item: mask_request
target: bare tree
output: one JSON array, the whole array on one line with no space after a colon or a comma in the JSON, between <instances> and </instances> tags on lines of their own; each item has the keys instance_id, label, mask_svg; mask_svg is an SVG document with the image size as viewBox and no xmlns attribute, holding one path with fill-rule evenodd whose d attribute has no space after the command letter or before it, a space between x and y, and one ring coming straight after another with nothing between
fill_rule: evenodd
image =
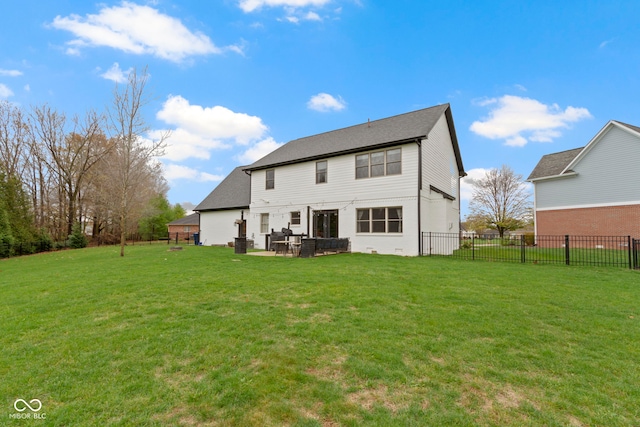
<instances>
[{"instance_id":1,"label":"bare tree","mask_svg":"<svg viewBox=\"0 0 640 427\"><path fill-rule=\"evenodd\" d=\"M78 210L83 210L80 204L80 195L89 172L100 159L112 149L102 131L103 118L93 111L88 111L83 121L76 116L72 120L72 131L66 135L67 121L65 115L59 113L47 106L33 108L34 130L43 149L39 151L40 159L55 176L58 184L58 199L60 223L65 229L61 230L61 235L70 235L75 222L80 220Z\"/></svg>"},{"instance_id":2,"label":"bare tree","mask_svg":"<svg viewBox=\"0 0 640 427\"><path fill-rule=\"evenodd\" d=\"M23 117L22 110L6 101L0 101L0 170L3 170L7 176L20 179L25 171L26 159L28 155L28 145L27 126Z\"/></svg>"},{"instance_id":3,"label":"bare tree","mask_svg":"<svg viewBox=\"0 0 640 427\"><path fill-rule=\"evenodd\" d=\"M128 76L127 86L116 86L113 93L113 101L108 111L108 116L115 143L112 170L114 174L114 183L118 192L118 210L120 234L120 255L124 257L124 250L129 216L136 204L136 199L148 197L143 190L143 186L149 176L159 172L153 163L156 157L162 155L166 146L166 140L170 135L169 131L161 134L158 140L150 140L145 138L150 129L142 113L143 108L151 101L144 91L148 80L147 68L139 75L135 69Z\"/></svg>"},{"instance_id":4,"label":"bare tree","mask_svg":"<svg viewBox=\"0 0 640 427\"><path fill-rule=\"evenodd\" d=\"M520 227L530 219L532 210L531 197L521 175L516 174L510 167L504 165L499 169L492 169L486 172L484 178L473 181L473 194L469 207L472 217L479 218L485 221L487 227L496 229L501 237L504 237L505 231L514 230Z\"/></svg>"}]
</instances>

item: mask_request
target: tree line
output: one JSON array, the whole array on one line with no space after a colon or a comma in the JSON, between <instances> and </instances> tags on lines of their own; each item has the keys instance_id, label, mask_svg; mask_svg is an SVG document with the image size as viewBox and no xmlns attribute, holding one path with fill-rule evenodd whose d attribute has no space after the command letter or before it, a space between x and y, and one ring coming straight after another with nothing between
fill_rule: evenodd
<instances>
[{"instance_id":1,"label":"tree line","mask_svg":"<svg viewBox=\"0 0 640 427\"><path fill-rule=\"evenodd\" d=\"M90 228L92 239L101 243L120 243L120 254L124 255L126 236L137 231L143 218L159 215L158 209L170 210L170 214L162 213L165 217L184 216L184 209L167 206L166 197L168 186L162 175L158 157L163 154L170 132L165 132L155 140L146 139L149 128L142 114L144 107L151 101L145 90L148 76L146 68L141 74L134 70L128 76L127 83L114 86L112 101L103 113L91 110L82 115L70 117L48 105L34 106L27 110L6 101L0 101L0 244L42 240L57 241L66 240L78 223L83 231Z\"/></svg>"}]
</instances>

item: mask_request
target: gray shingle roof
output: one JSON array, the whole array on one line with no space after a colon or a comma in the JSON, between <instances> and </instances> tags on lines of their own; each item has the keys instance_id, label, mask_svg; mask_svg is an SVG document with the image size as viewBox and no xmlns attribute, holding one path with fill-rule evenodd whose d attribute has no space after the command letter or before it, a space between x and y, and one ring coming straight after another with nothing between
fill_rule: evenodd
<instances>
[{"instance_id":1,"label":"gray shingle roof","mask_svg":"<svg viewBox=\"0 0 640 427\"><path fill-rule=\"evenodd\" d=\"M590 146L594 143L596 136L591 141L588 146L551 154L543 156L527 179L528 181L547 177L557 176L560 175L569 164L578 157L582 151ZM598 135L610 128L611 123L616 123L640 134L640 127L627 124L619 121L612 120L605 125Z\"/></svg>"},{"instance_id":2,"label":"gray shingle roof","mask_svg":"<svg viewBox=\"0 0 640 427\"><path fill-rule=\"evenodd\" d=\"M584 148L584 147L578 148L561 152L544 155L538 163L527 179L527 181L544 177L557 176L569 165Z\"/></svg>"},{"instance_id":3,"label":"gray shingle roof","mask_svg":"<svg viewBox=\"0 0 640 427\"><path fill-rule=\"evenodd\" d=\"M166 225L199 225L199 216L198 212L193 214L189 215L170 222Z\"/></svg>"},{"instance_id":4,"label":"gray shingle roof","mask_svg":"<svg viewBox=\"0 0 640 427\"><path fill-rule=\"evenodd\" d=\"M250 204L250 176L242 170L246 168L245 166L235 168L200 204L193 209L197 211L219 210L248 208Z\"/></svg>"},{"instance_id":5,"label":"gray shingle roof","mask_svg":"<svg viewBox=\"0 0 640 427\"><path fill-rule=\"evenodd\" d=\"M636 132L640 133L640 127L635 126L627 124L622 122L617 121L615 122L626 127Z\"/></svg>"},{"instance_id":6,"label":"gray shingle roof","mask_svg":"<svg viewBox=\"0 0 640 427\"><path fill-rule=\"evenodd\" d=\"M390 117L291 141L247 167L246 170L256 170L280 165L296 163L339 155L381 147L427 137L442 114L446 114L460 173L464 174L459 148L449 104L444 104L420 110Z\"/></svg>"}]
</instances>

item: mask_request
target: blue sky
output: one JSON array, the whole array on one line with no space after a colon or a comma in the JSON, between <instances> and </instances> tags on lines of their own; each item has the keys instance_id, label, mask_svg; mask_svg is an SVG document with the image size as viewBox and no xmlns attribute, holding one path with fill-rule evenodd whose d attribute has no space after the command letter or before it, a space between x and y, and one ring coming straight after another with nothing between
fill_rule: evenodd
<instances>
[{"instance_id":1,"label":"blue sky","mask_svg":"<svg viewBox=\"0 0 640 427\"><path fill-rule=\"evenodd\" d=\"M169 0L92 2L84 0L26 1L4 3L0 17L0 98L27 107L46 103L70 116L94 109L101 112L109 104L115 83L123 80L130 69L148 67L148 88L154 99L143 113L152 130L149 137L171 128L170 146L161 160L170 186L169 201L198 204L234 167L250 163L289 140L450 102L466 171L470 173L463 190L463 216L469 199L469 179L481 177L485 170L506 164L526 178L542 155L583 146L611 119L640 126L640 2L634 0L492 1L254 0L186 1Z\"/></svg>"}]
</instances>

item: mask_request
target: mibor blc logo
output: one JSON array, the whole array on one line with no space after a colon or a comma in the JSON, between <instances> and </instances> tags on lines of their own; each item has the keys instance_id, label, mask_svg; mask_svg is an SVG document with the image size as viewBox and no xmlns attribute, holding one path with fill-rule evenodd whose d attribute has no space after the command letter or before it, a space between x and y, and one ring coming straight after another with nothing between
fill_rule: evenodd
<instances>
[{"instance_id":1,"label":"mibor blc logo","mask_svg":"<svg viewBox=\"0 0 640 427\"><path fill-rule=\"evenodd\" d=\"M13 407L18 412L16 413L9 414L9 418L16 419L39 419L43 420L47 418L45 413L40 413L43 405L39 399L32 399L28 401L21 398L19 398L14 401Z\"/></svg>"}]
</instances>

